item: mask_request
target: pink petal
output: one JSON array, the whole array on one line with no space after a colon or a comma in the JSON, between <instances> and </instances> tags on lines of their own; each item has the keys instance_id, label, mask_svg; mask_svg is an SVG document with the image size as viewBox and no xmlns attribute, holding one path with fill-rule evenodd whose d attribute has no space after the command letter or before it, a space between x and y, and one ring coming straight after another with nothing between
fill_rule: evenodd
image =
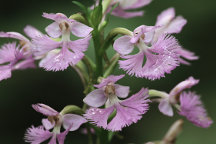
<instances>
[{"instance_id":1,"label":"pink petal","mask_svg":"<svg viewBox=\"0 0 216 144\"><path fill-rule=\"evenodd\" d=\"M3 69L1 65L0 67L0 81L2 81L2 80L10 78L12 74L11 72L11 68L7 66L9 68L4 69L6 68Z\"/></svg>"},{"instance_id":2,"label":"pink petal","mask_svg":"<svg viewBox=\"0 0 216 144\"><path fill-rule=\"evenodd\" d=\"M30 58L24 60L16 64L13 68L14 69L24 69L31 68L35 68L36 66L34 62L34 60L31 56Z\"/></svg>"},{"instance_id":3,"label":"pink petal","mask_svg":"<svg viewBox=\"0 0 216 144\"><path fill-rule=\"evenodd\" d=\"M46 35L44 35L40 37L34 38L32 44L33 42L34 48L33 46L34 50L34 54L37 56L40 56L45 54L50 51L59 47L62 45L62 42L58 42L53 40L49 37Z\"/></svg>"},{"instance_id":4,"label":"pink petal","mask_svg":"<svg viewBox=\"0 0 216 144\"><path fill-rule=\"evenodd\" d=\"M16 32L0 32L0 37L11 38L12 38L25 41L28 42L29 42L29 40L21 34Z\"/></svg>"},{"instance_id":5,"label":"pink petal","mask_svg":"<svg viewBox=\"0 0 216 144\"><path fill-rule=\"evenodd\" d=\"M133 95L129 98L120 103L122 105L129 108L132 108L138 111L143 114L145 114L149 108L149 104L148 103L152 102L148 99L147 98L149 97L148 93L148 89L146 89L142 88L139 92Z\"/></svg>"},{"instance_id":6,"label":"pink petal","mask_svg":"<svg viewBox=\"0 0 216 144\"><path fill-rule=\"evenodd\" d=\"M15 42L13 43L4 44L1 48L0 51L0 64L4 64L5 63L14 61L16 58L16 52L19 47L16 47L16 43Z\"/></svg>"},{"instance_id":7,"label":"pink petal","mask_svg":"<svg viewBox=\"0 0 216 144\"><path fill-rule=\"evenodd\" d=\"M146 99L148 96L148 90L143 88L140 91L129 98L120 103L121 104L116 104L115 107L117 112L116 115L111 121L108 125L107 129L113 131L120 131L123 127L131 125L133 123L135 123L142 118L142 114L145 114L147 111L149 107L149 104L150 100L146 100Z\"/></svg>"},{"instance_id":8,"label":"pink petal","mask_svg":"<svg viewBox=\"0 0 216 144\"><path fill-rule=\"evenodd\" d=\"M177 17L173 20L171 22L165 30L164 32L167 33L171 34L176 33L180 33L182 29L187 22L188 21L181 16L179 16Z\"/></svg>"},{"instance_id":9,"label":"pink petal","mask_svg":"<svg viewBox=\"0 0 216 144\"><path fill-rule=\"evenodd\" d=\"M101 83L97 85L93 85L96 86L94 87L101 88L105 86L110 83L115 83L119 80L123 78L125 75L121 75L117 76L113 75L111 75L106 78L102 79Z\"/></svg>"},{"instance_id":10,"label":"pink petal","mask_svg":"<svg viewBox=\"0 0 216 144\"><path fill-rule=\"evenodd\" d=\"M38 37L43 35L39 30L32 26L28 25L24 28L25 35L26 34L28 37L33 38Z\"/></svg>"},{"instance_id":11,"label":"pink petal","mask_svg":"<svg viewBox=\"0 0 216 144\"><path fill-rule=\"evenodd\" d=\"M54 128L55 124L56 123L52 123L47 119L42 119L42 123L44 127L46 130L50 130L50 129Z\"/></svg>"},{"instance_id":12,"label":"pink petal","mask_svg":"<svg viewBox=\"0 0 216 144\"><path fill-rule=\"evenodd\" d=\"M70 129L69 127L68 129L67 129L63 132L57 135L58 143L59 144L64 144L64 143L66 136L68 133Z\"/></svg>"},{"instance_id":13,"label":"pink petal","mask_svg":"<svg viewBox=\"0 0 216 144\"><path fill-rule=\"evenodd\" d=\"M134 48L134 44L133 44L129 41L131 40L131 36L123 36L121 37L116 40L115 41L113 46L116 51L120 54L122 55L126 55L132 52Z\"/></svg>"},{"instance_id":14,"label":"pink petal","mask_svg":"<svg viewBox=\"0 0 216 144\"><path fill-rule=\"evenodd\" d=\"M62 34L61 30L60 29L59 24L56 22L51 23L53 24L48 25L45 29L49 36L54 37L52 38L57 38L61 36Z\"/></svg>"},{"instance_id":15,"label":"pink petal","mask_svg":"<svg viewBox=\"0 0 216 144\"><path fill-rule=\"evenodd\" d=\"M158 79L165 76L165 73L169 73L178 66L179 66L179 57L177 53L176 54L177 49L181 48L177 41L174 37L170 36L162 35L155 44L153 44L152 48L147 52L146 53L146 62L143 68L143 70L142 77L149 78L147 79L153 80Z\"/></svg>"},{"instance_id":16,"label":"pink petal","mask_svg":"<svg viewBox=\"0 0 216 144\"><path fill-rule=\"evenodd\" d=\"M34 110L40 113L41 113L46 116L55 116L59 114L57 111L50 107L44 104L33 104L32 106Z\"/></svg>"},{"instance_id":17,"label":"pink petal","mask_svg":"<svg viewBox=\"0 0 216 144\"><path fill-rule=\"evenodd\" d=\"M173 110L171 104L170 104L168 99L164 99L160 102L159 107L160 112L164 114L165 115L172 117L173 115Z\"/></svg>"},{"instance_id":18,"label":"pink petal","mask_svg":"<svg viewBox=\"0 0 216 144\"><path fill-rule=\"evenodd\" d=\"M138 93L125 100L119 104L116 104L115 107L117 112L116 115L111 121L108 125L107 129L113 131L120 131L123 127L131 125L133 123L135 123L142 118L142 114L145 114L147 111L149 107L148 103L151 101L145 99L148 97L148 90L146 89L141 89Z\"/></svg>"},{"instance_id":19,"label":"pink petal","mask_svg":"<svg viewBox=\"0 0 216 144\"><path fill-rule=\"evenodd\" d=\"M69 129L69 131L74 131L78 129L82 124L87 122L87 120L81 116L73 114L66 114L64 115L63 116L63 126L66 130Z\"/></svg>"},{"instance_id":20,"label":"pink petal","mask_svg":"<svg viewBox=\"0 0 216 144\"><path fill-rule=\"evenodd\" d=\"M95 107L99 107L105 104L105 101L106 103L107 98L104 94L104 93L103 89L97 89L93 91L88 94L83 100L83 102L89 105L90 106Z\"/></svg>"},{"instance_id":21,"label":"pink petal","mask_svg":"<svg viewBox=\"0 0 216 144\"><path fill-rule=\"evenodd\" d=\"M140 8L149 4L153 1L151 0L135 0L138 1L134 4L128 7L128 9L135 9Z\"/></svg>"},{"instance_id":22,"label":"pink petal","mask_svg":"<svg viewBox=\"0 0 216 144\"><path fill-rule=\"evenodd\" d=\"M31 128L27 129L24 139L25 139L25 142L33 144L39 144L49 139L53 134L50 132L46 130L41 126L40 127L36 127L32 126Z\"/></svg>"},{"instance_id":23,"label":"pink petal","mask_svg":"<svg viewBox=\"0 0 216 144\"><path fill-rule=\"evenodd\" d=\"M186 61L187 60L196 60L200 58L197 56L196 57L194 53L182 48L177 51L178 53L182 58L181 57L180 62L184 64L189 65L190 63ZM187 59L185 60L183 59Z\"/></svg>"},{"instance_id":24,"label":"pink petal","mask_svg":"<svg viewBox=\"0 0 216 144\"><path fill-rule=\"evenodd\" d=\"M124 86L116 84L114 84L115 88L115 92L118 97L122 98L126 98L128 96L130 88L129 86Z\"/></svg>"},{"instance_id":25,"label":"pink petal","mask_svg":"<svg viewBox=\"0 0 216 144\"><path fill-rule=\"evenodd\" d=\"M60 22L66 20L67 21L68 20L67 16L63 15L65 14L59 13L55 13L57 14L51 13L43 13L43 15L42 16L48 19L54 20L55 21L59 23Z\"/></svg>"},{"instance_id":26,"label":"pink petal","mask_svg":"<svg viewBox=\"0 0 216 144\"><path fill-rule=\"evenodd\" d=\"M187 92L189 93L183 92L180 96L180 110L179 114L186 117L186 118L194 124L199 127L206 128L210 127L210 126L213 122L207 115L207 113L201 101L199 96L192 92Z\"/></svg>"},{"instance_id":27,"label":"pink petal","mask_svg":"<svg viewBox=\"0 0 216 144\"><path fill-rule=\"evenodd\" d=\"M105 109L95 108L91 108L86 111L86 114L84 114L84 117L90 121L91 123L95 124L99 127L103 127L105 130L107 126L107 121L111 113L113 112L114 108L113 106L110 107Z\"/></svg>"},{"instance_id":28,"label":"pink petal","mask_svg":"<svg viewBox=\"0 0 216 144\"><path fill-rule=\"evenodd\" d=\"M170 94L170 98L171 98L177 95L181 92L186 89L188 89L199 83L199 80L194 79L193 77L190 77L184 81L181 82L172 89L169 94Z\"/></svg>"},{"instance_id":29,"label":"pink petal","mask_svg":"<svg viewBox=\"0 0 216 144\"><path fill-rule=\"evenodd\" d=\"M119 64L121 69L125 70L129 75L135 75L137 77L142 77L142 66L144 58L144 53L141 52L135 55L122 56L123 59L127 59L125 60L119 60Z\"/></svg>"},{"instance_id":30,"label":"pink petal","mask_svg":"<svg viewBox=\"0 0 216 144\"><path fill-rule=\"evenodd\" d=\"M160 26L167 25L170 21L171 23L171 21L175 16L175 9L173 8L169 8L165 10L160 13L157 18L156 25L156 26Z\"/></svg>"},{"instance_id":31,"label":"pink petal","mask_svg":"<svg viewBox=\"0 0 216 144\"><path fill-rule=\"evenodd\" d=\"M71 25L71 31L75 36L80 37L87 37L93 30L94 29L90 27L79 22L75 21L73 21Z\"/></svg>"},{"instance_id":32,"label":"pink petal","mask_svg":"<svg viewBox=\"0 0 216 144\"><path fill-rule=\"evenodd\" d=\"M128 12L124 11L121 7L119 7L115 8L112 12L112 15L124 18L130 18L139 16L143 16L144 12L142 11L132 12Z\"/></svg>"}]
</instances>

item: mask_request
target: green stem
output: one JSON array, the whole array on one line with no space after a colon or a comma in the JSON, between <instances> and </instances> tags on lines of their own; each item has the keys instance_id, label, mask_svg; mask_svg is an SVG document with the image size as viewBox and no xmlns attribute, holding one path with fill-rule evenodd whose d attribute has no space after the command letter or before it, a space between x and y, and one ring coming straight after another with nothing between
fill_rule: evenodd
<instances>
[{"instance_id":1,"label":"green stem","mask_svg":"<svg viewBox=\"0 0 216 144\"><path fill-rule=\"evenodd\" d=\"M86 129L87 127L88 140L89 144L94 144L93 141L92 135L91 132L90 128L87 124Z\"/></svg>"},{"instance_id":2,"label":"green stem","mask_svg":"<svg viewBox=\"0 0 216 144\"><path fill-rule=\"evenodd\" d=\"M149 98L161 97L162 98L168 98L169 96L166 92L155 90L151 89L153 90L149 90Z\"/></svg>"}]
</instances>

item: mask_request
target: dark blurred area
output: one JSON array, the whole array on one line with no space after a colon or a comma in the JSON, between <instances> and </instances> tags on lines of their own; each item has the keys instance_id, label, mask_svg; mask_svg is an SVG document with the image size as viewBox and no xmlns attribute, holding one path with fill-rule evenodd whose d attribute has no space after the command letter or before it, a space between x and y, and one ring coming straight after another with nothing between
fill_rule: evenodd
<instances>
[{"instance_id":1,"label":"dark blurred area","mask_svg":"<svg viewBox=\"0 0 216 144\"><path fill-rule=\"evenodd\" d=\"M199 84L192 89L202 96L202 100L212 119L216 121L216 116L215 112L216 108L216 91L215 87L216 75L215 63L216 51L215 43L216 25L216 0L198 0L194 1L184 0L154 0L151 4L143 8L146 16L129 19L123 19L115 17L110 17L110 23L107 28L106 32L116 27L124 27L132 30L142 24L149 25L154 25L158 14L163 10L171 7L175 7L177 15L183 15L188 21L182 32L176 36L183 47L196 53L201 58L197 61L193 61L191 66L181 66L176 69L170 74L160 80L152 81L128 76L119 82L123 85L130 85L133 93L138 91L142 87L161 90L169 92L175 85L181 81L187 79L190 75L201 80ZM59 111L65 106L71 104L82 106L82 100L84 96L82 84L79 77L73 69L69 67L66 71L60 72L47 72L40 68L35 69L30 69L22 71L13 71L12 78L0 82L0 94L1 132L0 136L1 140L0 144L24 144L23 136L27 128L33 125L37 126L41 124L42 115L36 112L31 108L31 104L42 103L49 105ZM16 31L23 34L23 28L27 25L33 25L44 33L44 28L53 21L45 19L41 16L43 12L54 13L61 12L69 16L75 12L79 12L79 8L72 4L72 0L8 0L6 1L2 0L0 11L0 31ZM153 104L147 114L143 116L142 120L125 129L120 133L125 136L123 140L114 139L113 144L126 143L133 143L140 144L152 140L161 139L173 122L181 117L177 115L173 118L167 117L158 112L157 105ZM183 132L179 137L176 144L216 144L216 127L215 122L210 128L206 129L199 128L185 120ZM76 131L67 136L66 144L76 143L77 144L87 144L87 136L83 135ZM77 0L88 6L92 5L94 1L88 0ZM91 45L86 53L94 58L93 49ZM1 45L6 42L11 42L12 40L1 38L0 41ZM125 73L122 70L116 69L115 74ZM109 56L115 52L110 47Z\"/></svg>"}]
</instances>

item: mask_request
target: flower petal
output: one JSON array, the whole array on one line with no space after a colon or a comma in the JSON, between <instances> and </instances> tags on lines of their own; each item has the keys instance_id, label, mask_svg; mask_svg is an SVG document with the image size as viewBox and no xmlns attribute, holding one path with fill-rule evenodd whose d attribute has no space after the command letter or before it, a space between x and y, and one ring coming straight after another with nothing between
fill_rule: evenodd
<instances>
[{"instance_id":1,"label":"flower petal","mask_svg":"<svg viewBox=\"0 0 216 144\"><path fill-rule=\"evenodd\" d=\"M9 68L4 68L3 70L1 65L0 68L0 81L2 81L2 80L10 78L12 74L11 72L11 68L7 66Z\"/></svg>"},{"instance_id":2,"label":"flower petal","mask_svg":"<svg viewBox=\"0 0 216 144\"><path fill-rule=\"evenodd\" d=\"M173 8L169 8L165 10L160 13L157 18L156 25L156 26L160 26L167 25L170 21L171 23L171 21L175 16L175 9Z\"/></svg>"},{"instance_id":3,"label":"flower petal","mask_svg":"<svg viewBox=\"0 0 216 144\"><path fill-rule=\"evenodd\" d=\"M128 9L135 9L140 8L149 4L153 1L151 0L136 0L136 4L135 2L134 4L129 6ZM131 0L127 0L129 1Z\"/></svg>"},{"instance_id":4,"label":"flower petal","mask_svg":"<svg viewBox=\"0 0 216 144\"><path fill-rule=\"evenodd\" d=\"M116 51L120 54L122 55L126 55L132 52L134 48L134 44L130 42L131 38L131 36L123 36L121 37L116 40L115 41L113 46Z\"/></svg>"},{"instance_id":5,"label":"flower petal","mask_svg":"<svg viewBox=\"0 0 216 144\"><path fill-rule=\"evenodd\" d=\"M202 102L200 101L200 97L194 93L190 92L186 93L187 92L183 92L180 96L180 110L179 114L186 117L186 118L194 124L199 127L206 128L208 128L213 122L207 115L205 108L203 106Z\"/></svg>"},{"instance_id":6,"label":"flower petal","mask_svg":"<svg viewBox=\"0 0 216 144\"><path fill-rule=\"evenodd\" d=\"M25 42L29 42L29 40L21 34L16 32L0 32L0 37L11 38L12 38L25 41Z\"/></svg>"},{"instance_id":7,"label":"flower petal","mask_svg":"<svg viewBox=\"0 0 216 144\"><path fill-rule=\"evenodd\" d=\"M171 104L170 104L168 99L164 99L160 102L159 107L160 112L164 114L165 115L172 117L173 115L173 110Z\"/></svg>"},{"instance_id":8,"label":"flower petal","mask_svg":"<svg viewBox=\"0 0 216 144\"><path fill-rule=\"evenodd\" d=\"M182 48L177 51L180 56L181 56L180 61L180 63L184 64L189 65L190 63L186 61L187 60L196 60L200 58L194 54L194 53ZM185 60L183 59L187 59Z\"/></svg>"},{"instance_id":9,"label":"flower petal","mask_svg":"<svg viewBox=\"0 0 216 144\"><path fill-rule=\"evenodd\" d=\"M46 130L41 126L37 127L32 126L31 128L27 129L24 139L25 139L25 142L33 144L39 144L49 139L53 134L50 132Z\"/></svg>"},{"instance_id":10,"label":"flower petal","mask_svg":"<svg viewBox=\"0 0 216 144\"><path fill-rule=\"evenodd\" d=\"M71 25L71 31L75 36L80 37L87 37L92 31L94 29L86 25L76 21L73 21Z\"/></svg>"},{"instance_id":11,"label":"flower petal","mask_svg":"<svg viewBox=\"0 0 216 144\"><path fill-rule=\"evenodd\" d=\"M104 93L103 89L97 89L93 91L88 94L83 100L84 102L90 106L95 107L99 107L105 104L105 103L107 99L107 98L104 94Z\"/></svg>"},{"instance_id":12,"label":"flower petal","mask_svg":"<svg viewBox=\"0 0 216 144\"><path fill-rule=\"evenodd\" d=\"M143 88L140 91L129 98L120 103L115 105L116 111L117 111L116 116L112 119L110 123L108 124L107 129L113 131L120 131L123 127L131 125L133 123L135 123L142 118L142 114L145 114L147 111L149 107L149 104L150 100L146 99L148 96L148 90Z\"/></svg>"},{"instance_id":13,"label":"flower petal","mask_svg":"<svg viewBox=\"0 0 216 144\"><path fill-rule=\"evenodd\" d=\"M147 79L153 80L161 78L161 77L165 77L165 73L169 73L178 66L179 66L179 56L176 51L181 47L178 43L176 39L174 37L165 35L162 35L154 45L153 43L153 45L149 51L145 53L146 55L146 62L143 68L142 77L149 78Z\"/></svg>"},{"instance_id":14,"label":"flower petal","mask_svg":"<svg viewBox=\"0 0 216 144\"><path fill-rule=\"evenodd\" d=\"M43 35L39 30L32 26L28 25L24 28L25 35L26 34L28 37L33 38L38 37Z\"/></svg>"},{"instance_id":15,"label":"flower petal","mask_svg":"<svg viewBox=\"0 0 216 144\"><path fill-rule=\"evenodd\" d=\"M115 92L118 97L122 98L126 98L128 96L130 88L129 86L124 86L116 84L114 84L115 88Z\"/></svg>"},{"instance_id":16,"label":"flower petal","mask_svg":"<svg viewBox=\"0 0 216 144\"><path fill-rule=\"evenodd\" d=\"M0 50L0 64L5 64L3 63L11 62L15 60L16 60L16 56L17 50L19 47L16 47L16 43L14 42L12 43L8 43L3 45Z\"/></svg>"},{"instance_id":17,"label":"flower petal","mask_svg":"<svg viewBox=\"0 0 216 144\"><path fill-rule=\"evenodd\" d=\"M131 12L127 12L119 6L120 7L116 7L112 12L112 15L119 17L126 18L130 18L139 16L143 16L144 12L143 11Z\"/></svg>"},{"instance_id":18,"label":"flower petal","mask_svg":"<svg viewBox=\"0 0 216 144\"><path fill-rule=\"evenodd\" d=\"M74 131L78 129L82 124L87 122L87 120L81 116L73 114L66 114L64 115L63 116L63 126L66 130L69 129L69 131Z\"/></svg>"},{"instance_id":19,"label":"flower petal","mask_svg":"<svg viewBox=\"0 0 216 144\"><path fill-rule=\"evenodd\" d=\"M70 129L70 127L63 132L59 134L57 134L58 144L64 144L64 143L66 136L68 133Z\"/></svg>"},{"instance_id":20,"label":"flower petal","mask_svg":"<svg viewBox=\"0 0 216 144\"><path fill-rule=\"evenodd\" d=\"M86 114L84 114L84 117L90 121L92 123L98 126L99 127L103 127L105 130L107 127L107 121L111 113L113 112L114 108L113 106L110 107L105 109L95 108L91 108L86 111Z\"/></svg>"},{"instance_id":21,"label":"flower petal","mask_svg":"<svg viewBox=\"0 0 216 144\"><path fill-rule=\"evenodd\" d=\"M48 130L52 129L55 125L55 123L51 123L48 119L42 119L42 123L45 129Z\"/></svg>"},{"instance_id":22,"label":"flower petal","mask_svg":"<svg viewBox=\"0 0 216 144\"><path fill-rule=\"evenodd\" d=\"M125 75L121 75L117 76L113 75L111 75L106 78L102 79L101 83L97 85L93 85L96 86L94 87L101 88L105 86L109 83L115 83L119 80L123 78Z\"/></svg>"},{"instance_id":23,"label":"flower petal","mask_svg":"<svg viewBox=\"0 0 216 144\"><path fill-rule=\"evenodd\" d=\"M174 20L171 21L171 22L165 30L164 32L170 34L176 33L180 33L182 29L187 22L188 21L181 16L176 17Z\"/></svg>"},{"instance_id":24,"label":"flower petal","mask_svg":"<svg viewBox=\"0 0 216 144\"><path fill-rule=\"evenodd\" d=\"M46 116L55 116L59 114L57 111L50 107L44 104L33 104L32 106L34 110L40 113L41 113Z\"/></svg>"},{"instance_id":25,"label":"flower petal","mask_svg":"<svg viewBox=\"0 0 216 144\"><path fill-rule=\"evenodd\" d=\"M59 47L62 45L62 42L58 42L53 40L49 37L46 35L44 35L40 37L34 38L32 44L33 42L34 48L33 46L34 55L39 56L43 55L50 51Z\"/></svg>"},{"instance_id":26,"label":"flower petal","mask_svg":"<svg viewBox=\"0 0 216 144\"><path fill-rule=\"evenodd\" d=\"M179 94L181 92L186 89L188 89L195 85L199 83L199 80L195 79L191 76L192 77L190 77L184 81L181 82L172 89L169 94L170 96L170 98L175 96Z\"/></svg>"},{"instance_id":27,"label":"flower petal","mask_svg":"<svg viewBox=\"0 0 216 144\"><path fill-rule=\"evenodd\" d=\"M61 30L60 29L59 24L56 22L54 22L52 23L45 28L45 30L48 34L50 36L54 38L57 38L61 36L62 34Z\"/></svg>"}]
</instances>

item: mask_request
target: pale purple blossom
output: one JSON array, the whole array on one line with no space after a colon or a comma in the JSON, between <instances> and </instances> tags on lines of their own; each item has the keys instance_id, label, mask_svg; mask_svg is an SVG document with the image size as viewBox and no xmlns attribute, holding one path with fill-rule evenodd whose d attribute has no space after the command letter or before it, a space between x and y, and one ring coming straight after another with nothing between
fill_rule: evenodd
<instances>
[{"instance_id":1,"label":"pale purple blossom","mask_svg":"<svg viewBox=\"0 0 216 144\"><path fill-rule=\"evenodd\" d=\"M209 127L212 123L212 121L207 115L207 113L201 101L199 96L192 92L186 92L183 90L188 89L197 84L198 84L199 80L194 79L193 77L190 77L186 80L181 82L171 90L169 94L164 93L163 95L164 97L165 98L161 99L159 106L159 110L164 114L168 116L173 116L173 112L172 105L179 104L180 104L179 110L179 114L186 117L186 118L197 126L205 128Z\"/></svg>"},{"instance_id":2,"label":"pale purple blossom","mask_svg":"<svg viewBox=\"0 0 216 144\"><path fill-rule=\"evenodd\" d=\"M86 111L85 118L86 118L91 122L99 127L101 127L108 130L114 131L118 131L122 130L122 128L130 125L133 123L135 123L142 118L142 115L146 113L149 107L149 104L147 104L151 101L147 99L148 97L148 90L143 88L137 93L126 99L124 99L124 98L128 97L129 91L129 87L116 84L114 83L125 76L124 75L116 76L112 75L108 77L102 80L102 81L99 85L95 85L98 89L95 90L88 94L83 101L90 106L92 107ZM104 105L105 103L105 108L98 108ZM110 116L113 115L113 117Z\"/></svg>"},{"instance_id":3,"label":"pale purple blossom","mask_svg":"<svg viewBox=\"0 0 216 144\"><path fill-rule=\"evenodd\" d=\"M46 35L33 39L33 42L35 46L35 55L38 56L44 56L44 57L39 64L39 66L44 68L49 71L57 71L66 69L69 65L75 65L83 58L84 54L84 53L87 49L91 38L91 34L90 34L93 29L92 28L85 25L74 20L67 18L64 14L60 13L54 14L49 14L45 13L44 12L43 17L56 21L49 25L45 29L49 36ZM72 41L70 38L71 33L76 36L82 38L77 40ZM59 38L61 35L61 39L57 40L59 39L54 40L54 38Z\"/></svg>"},{"instance_id":4,"label":"pale purple blossom","mask_svg":"<svg viewBox=\"0 0 216 144\"><path fill-rule=\"evenodd\" d=\"M64 144L64 142L65 138L69 131L74 131L78 129L82 124L87 122L87 120L81 116L74 114L62 114L60 111L60 113L48 106L44 104L36 104L32 107L38 112L39 112L48 117L47 119L42 119L42 126L36 127L32 126L31 128L27 129L25 136L25 141L32 144L38 144L50 139L49 144L56 144L56 142L57 140L59 144ZM61 127L62 127L66 130L62 132L61 132Z\"/></svg>"},{"instance_id":5,"label":"pale purple blossom","mask_svg":"<svg viewBox=\"0 0 216 144\"><path fill-rule=\"evenodd\" d=\"M133 10L139 8L141 8L151 3L153 1L151 0L113 0L111 4L112 5L118 4L118 6L112 11L112 15L119 16L117 17L130 18L139 16L143 16L144 12L142 11L127 11L129 10Z\"/></svg>"},{"instance_id":6,"label":"pale purple blossom","mask_svg":"<svg viewBox=\"0 0 216 144\"><path fill-rule=\"evenodd\" d=\"M13 70L17 70L29 68L33 68L35 67L34 60L31 55L25 55L25 53L22 48L21 50L19 45L17 46L15 42L11 43L5 44L1 47L0 52L0 81L6 79L10 78Z\"/></svg>"},{"instance_id":7,"label":"pale purple blossom","mask_svg":"<svg viewBox=\"0 0 216 144\"><path fill-rule=\"evenodd\" d=\"M144 77L148 79L153 80L158 79L162 77L165 77L165 73L169 73L178 66L179 66L179 56L177 52L181 47L176 39L172 36L167 35L165 34L159 37L159 38L156 43L151 44L155 31L158 27L142 25L135 29L133 33L130 35L123 36L117 39L114 43L114 49L120 54L122 59L126 59L124 60L119 60L120 68L124 70L130 75L134 75L137 77ZM139 50L138 54L133 55L128 55L131 54L136 46Z\"/></svg>"},{"instance_id":8,"label":"pale purple blossom","mask_svg":"<svg viewBox=\"0 0 216 144\"><path fill-rule=\"evenodd\" d=\"M173 110L172 106L173 104L177 104L179 101L179 96L185 89L189 89L195 85L199 83L199 80L194 79L193 77L189 77L189 78L181 82L172 89L169 93L170 94L168 94L164 92L164 97L166 98L161 99L161 101L159 105L159 110L164 114L168 116L173 116Z\"/></svg>"},{"instance_id":9,"label":"pale purple blossom","mask_svg":"<svg viewBox=\"0 0 216 144\"><path fill-rule=\"evenodd\" d=\"M159 28L155 30L154 38L153 38L152 42L156 42L161 35L166 34L175 34L180 33L185 25L186 25L187 21L184 17L180 16L175 16L175 9L173 8L169 8L163 11L158 15L157 20L155 26L159 26ZM177 52L180 56L179 61L183 64L189 65L190 63L185 60L197 60L198 58L198 56L194 56L196 55L194 53L187 50L183 48L179 48Z\"/></svg>"}]
</instances>

